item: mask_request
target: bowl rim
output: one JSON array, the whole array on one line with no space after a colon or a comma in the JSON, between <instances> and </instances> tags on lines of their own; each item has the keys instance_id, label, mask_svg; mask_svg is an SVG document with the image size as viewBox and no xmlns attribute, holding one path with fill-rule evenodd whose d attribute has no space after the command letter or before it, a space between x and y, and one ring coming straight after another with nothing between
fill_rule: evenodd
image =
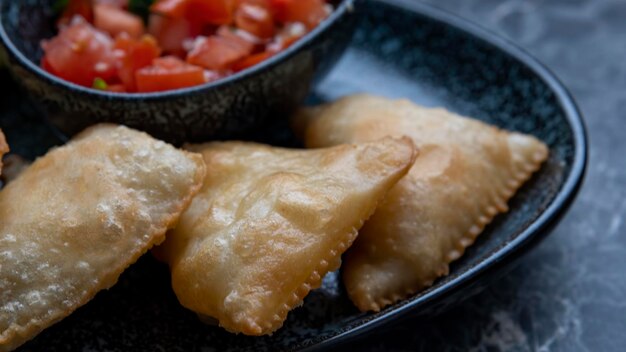
<instances>
[{"instance_id":1,"label":"bowl rim","mask_svg":"<svg viewBox=\"0 0 626 352\"><path fill-rule=\"evenodd\" d=\"M314 40L332 27L336 22L340 20L347 14L354 13L355 9L355 3L361 0L340 0L329 16L305 36L286 49L268 59L249 68L218 80L196 86L159 92L143 93L123 93L104 91L86 87L64 80L44 70L19 50L5 30L3 10L10 0L0 0L0 40L7 50L9 55L15 58L21 66L25 68L39 79L54 86L58 86L94 98L112 100L132 101L137 100L144 101L179 98L199 93L203 93L239 83L270 69L284 62L304 49Z\"/></svg>"},{"instance_id":2,"label":"bowl rim","mask_svg":"<svg viewBox=\"0 0 626 352\"><path fill-rule=\"evenodd\" d=\"M412 0L367 0L371 3L381 3L422 16L446 26L454 28L504 53L528 69L546 84L555 97L556 101L572 131L574 147L574 153L571 170L561 184L561 188L545 210L526 228L513 239L497 249L479 262L443 285L434 289L426 291L419 297L409 298L407 302L398 308L389 307L387 312L383 311L377 316L360 325L341 332L336 335L300 349L308 352L321 350L354 340L387 323L409 317L414 310L436 302L475 282L479 277L484 276L491 270L500 268L518 258L527 249L540 242L558 222L575 199L584 181L588 159L588 138L582 114L570 92L550 69L521 47L491 30L453 13L430 4Z\"/></svg>"}]
</instances>

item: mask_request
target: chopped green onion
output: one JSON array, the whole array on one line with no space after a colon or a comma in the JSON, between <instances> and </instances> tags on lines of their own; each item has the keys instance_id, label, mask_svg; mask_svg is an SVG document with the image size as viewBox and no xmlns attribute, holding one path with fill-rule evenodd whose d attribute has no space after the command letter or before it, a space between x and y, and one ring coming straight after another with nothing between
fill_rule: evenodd
<instances>
[{"instance_id":1,"label":"chopped green onion","mask_svg":"<svg viewBox=\"0 0 626 352\"><path fill-rule=\"evenodd\" d=\"M93 86L94 89L103 90L107 90L108 88L108 84L103 79L98 77L94 79Z\"/></svg>"}]
</instances>

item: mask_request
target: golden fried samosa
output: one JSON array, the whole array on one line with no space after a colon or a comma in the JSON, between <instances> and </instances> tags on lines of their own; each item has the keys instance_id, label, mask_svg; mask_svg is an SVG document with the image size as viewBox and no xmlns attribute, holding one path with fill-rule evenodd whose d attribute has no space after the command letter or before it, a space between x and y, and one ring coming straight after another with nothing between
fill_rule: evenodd
<instances>
[{"instance_id":1,"label":"golden fried samosa","mask_svg":"<svg viewBox=\"0 0 626 352\"><path fill-rule=\"evenodd\" d=\"M0 132L0 176L2 173L2 169L3 165L2 160L3 156L8 152L9 152L9 148L6 142L6 139L1 129Z\"/></svg>"},{"instance_id":2,"label":"golden fried samosa","mask_svg":"<svg viewBox=\"0 0 626 352\"><path fill-rule=\"evenodd\" d=\"M157 255L169 263L172 274L172 285L181 304L201 315L216 318L227 331L249 335L269 334L281 327L289 311L300 304L310 290L319 287L325 274L339 267L342 253L351 245L364 221L373 213L378 203L386 193L408 170L414 161L416 151L410 138L396 139L387 138L376 142L315 150L293 150L240 142L213 143L190 147L191 151L202 153L209 171L202 189L175 229L169 233L163 245L157 249Z\"/></svg>"},{"instance_id":3,"label":"golden fried samosa","mask_svg":"<svg viewBox=\"0 0 626 352\"><path fill-rule=\"evenodd\" d=\"M201 156L176 149L143 133L126 128L109 125L98 125L83 132L67 145L54 149L36 161L0 192L0 351L9 351L30 339L42 330L65 317L94 297L97 292L113 286L121 273L151 247L163 241L167 229L173 226L201 187L206 169Z\"/></svg>"},{"instance_id":4,"label":"golden fried samosa","mask_svg":"<svg viewBox=\"0 0 626 352\"><path fill-rule=\"evenodd\" d=\"M377 311L431 285L435 279L448 273L449 263L459 258L497 213L508 211L507 202L522 184L537 170L548 155L548 147L532 136L504 131L475 120L459 116L445 110L423 108L405 100L393 100L367 95L355 95L324 106L307 109L298 114L295 121L304 134L306 147L325 147L345 143L359 143L387 136L407 135L413 139L420 152L420 156L408 175L393 188L372 217L363 227L355 244L346 254L342 269L344 282L350 297L359 309Z\"/></svg>"}]
</instances>

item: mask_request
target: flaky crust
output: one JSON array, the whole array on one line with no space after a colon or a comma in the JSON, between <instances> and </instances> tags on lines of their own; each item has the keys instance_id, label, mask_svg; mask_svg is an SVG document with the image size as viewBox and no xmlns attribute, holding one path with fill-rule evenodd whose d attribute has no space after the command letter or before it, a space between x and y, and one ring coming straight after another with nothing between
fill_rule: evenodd
<instances>
[{"instance_id":1,"label":"flaky crust","mask_svg":"<svg viewBox=\"0 0 626 352\"><path fill-rule=\"evenodd\" d=\"M366 95L358 95L342 99L333 104L302 111L297 118L308 147L325 147L336 144L362 142L386 136L409 135L420 149L420 156L408 175L393 188L372 217L361 230L358 239L346 255L343 267L343 277L349 296L359 309L377 311L431 285L435 279L449 272L449 263L459 258L497 213L508 211L507 202L548 156L548 148L534 137L504 131L475 120L464 118L444 110L423 108L405 100L392 100Z\"/></svg>"},{"instance_id":2,"label":"flaky crust","mask_svg":"<svg viewBox=\"0 0 626 352\"><path fill-rule=\"evenodd\" d=\"M282 149L257 144L236 142L214 143L191 147L192 151L201 152L209 170L202 190L182 217L180 223L167 237L166 242L156 250L171 265L173 290L183 305L201 315L215 317L227 331L249 335L269 334L281 327L289 311L300 304L310 290L319 287L325 274L339 267L342 253L352 244L362 223L372 214L379 200L408 170L414 161L416 151L410 139L388 139L360 145L347 145L316 151Z\"/></svg>"},{"instance_id":3,"label":"flaky crust","mask_svg":"<svg viewBox=\"0 0 626 352\"><path fill-rule=\"evenodd\" d=\"M35 162L0 192L0 351L9 351L29 340L42 330L60 320L91 299L99 291L113 286L121 273L151 247L163 241L167 229L172 227L201 186L206 171L200 155L180 151L143 133L110 125L98 125L83 132L67 145L53 150Z\"/></svg>"},{"instance_id":4,"label":"flaky crust","mask_svg":"<svg viewBox=\"0 0 626 352\"><path fill-rule=\"evenodd\" d=\"M4 155L5 154L9 152L9 147L7 143L4 135L1 129L0 132L0 176L2 173L2 168L3 164L2 162L2 158Z\"/></svg>"}]
</instances>

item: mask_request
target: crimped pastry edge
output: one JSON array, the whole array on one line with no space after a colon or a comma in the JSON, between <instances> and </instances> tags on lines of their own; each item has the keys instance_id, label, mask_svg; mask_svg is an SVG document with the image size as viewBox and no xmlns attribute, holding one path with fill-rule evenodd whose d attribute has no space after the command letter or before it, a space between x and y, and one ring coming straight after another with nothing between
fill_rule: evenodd
<instances>
[{"instance_id":1,"label":"crimped pastry edge","mask_svg":"<svg viewBox=\"0 0 626 352\"><path fill-rule=\"evenodd\" d=\"M304 299L312 290L320 287L323 279L327 274L340 268L342 262L341 255L349 249L358 236L358 232L369 218L373 215L385 196L395 185L400 180L409 172L416 160L419 154L419 149L409 137L404 136L399 139L409 141L413 146L413 152L410 160L405 166L404 170L398 173L397 179L389 189L373 205L371 209L362 216L356 225L352 227L334 249L329 250L327 257L320 260L318 264L309 276L290 296L287 302L281 304L278 312L274 314L271 321L260 322L256 319L250 318L246 319L245 323L237 324L240 329L231 329L220 322L219 326L230 332L254 336L270 335L282 327L286 319L289 312L302 304Z\"/></svg>"},{"instance_id":2,"label":"crimped pastry edge","mask_svg":"<svg viewBox=\"0 0 626 352\"><path fill-rule=\"evenodd\" d=\"M239 325L239 329L230 329L220 323L220 326L231 332L254 336L259 336L271 334L281 328L289 312L302 304L305 297L313 290L320 287L323 279L328 273L337 270L341 264L341 254L351 246L358 234L358 230L364 223L366 219L362 219L360 224L352 228L343 238L336 247L328 252L328 256L320 260L318 264L306 280L291 294L286 302L282 304L277 312L272 317L271 321L259 321L259 319L248 318ZM372 210L370 217L374 212Z\"/></svg>"},{"instance_id":3,"label":"crimped pastry edge","mask_svg":"<svg viewBox=\"0 0 626 352\"><path fill-rule=\"evenodd\" d=\"M540 169L542 164L546 161L549 155L549 150L545 149L534 153L529 160L519 164L518 168L511 168L508 180L504 182L504 186L496 192L499 197L493 198L491 203L484 208L482 214L476 217L476 221L456 243L456 247L445 256L445 261L433 276L422 281L416 285L407 287L389 295L374 299L370 294L358 294L347 292L350 298L360 311L365 312L369 311L378 312L384 308L407 298L432 285L437 278L447 275L449 272L449 264L462 257L466 249L471 246L489 223L491 223L496 216L509 210L507 203L512 198L525 182L529 180L534 173Z\"/></svg>"}]
</instances>

